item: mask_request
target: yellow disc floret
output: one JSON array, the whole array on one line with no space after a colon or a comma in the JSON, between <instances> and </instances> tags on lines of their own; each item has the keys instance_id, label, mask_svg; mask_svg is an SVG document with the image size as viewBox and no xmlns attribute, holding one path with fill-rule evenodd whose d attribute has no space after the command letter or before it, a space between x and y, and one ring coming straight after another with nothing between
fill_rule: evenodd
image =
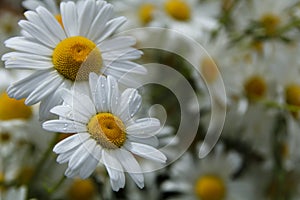
<instances>
[{"instance_id":1,"label":"yellow disc floret","mask_svg":"<svg viewBox=\"0 0 300 200\"><path fill-rule=\"evenodd\" d=\"M68 191L68 195L69 199L74 200L92 200L96 193L96 187L92 180L88 179L84 180L80 179L75 179L71 185Z\"/></svg>"},{"instance_id":2,"label":"yellow disc floret","mask_svg":"<svg viewBox=\"0 0 300 200\"><path fill-rule=\"evenodd\" d=\"M288 86L287 86L285 90L285 95L286 103L287 103L294 106L300 106L300 85L296 84L292 84Z\"/></svg>"},{"instance_id":3,"label":"yellow disc floret","mask_svg":"<svg viewBox=\"0 0 300 200\"><path fill-rule=\"evenodd\" d=\"M98 113L98 114L92 117L88 124L88 130L91 135L92 138L96 140L98 144L105 148L112 149L120 148L124 144L126 140L126 136L125 127L122 121L117 117L110 113Z\"/></svg>"},{"instance_id":4,"label":"yellow disc floret","mask_svg":"<svg viewBox=\"0 0 300 200\"><path fill-rule=\"evenodd\" d=\"M3 186L5 181L5 177L4 173L0 171L0 193L4 191L5 187Z\"/></svg>"},{"instance_id":5,"label":"yellow disc floret","mask_svg":"<svg viewBox=\"0 0 300 200\"><path fill-rule=\"evenodd\" d=\"M197 196L199 199L204 200L222 200L225 198L226 190L223 180L216 176L210 175L207 175L200 177L197 181L195 185L195 192Z\"/></svg>"},{"instance_id":6,"label":"yellow disc floret","mask_svg":"<svg viewBox=\"0 0 300 200\"><path fill-rule=\"evenodd\" d=\"M5 120L24 119L30 119L32 115L32 111L31 107L25 105L24 103L24 99L22 100L18 100L11 98L6 94L8 93L2 93L0 96L0 120Z\"/></svg>"},{"instance_id":7,"label":"yellow disc floret","mask_svg":"<svg viewBox=\"0 0 300 200\"><path fill-rule=\"evenodd\" d=\"M183 0L167 0L165 4L165 9L168 14L175 19L181 21L186 21L190 19L191 11L189 5Z\"/></svg>"},{"instance_id":8,"label":"yellow disc floret","mask_svg":"<svg viewBox=\"0 0 300 200\"><path fill-rule=\"evenodd\" d=\"M152 21L153 17L153 11L155 10L155 6L151 4L147 3L142 5L141 5L138 11L138 15L140 20L143 24L147 24Z\"/></svg>"},{"instance_id":9,"label":"yellow disc floret","mask_svg":"<svg viewBox=\"0 0 300 200\"><path fill-rule=\"evenodd\" d=\"M262 77L258 75L255 75L251 77L245 82L244 87L247 97L251 100L259 99L265 96L267 89L267 85L265 81Z\"/></svg>"},{"instance_id":10,"label":"yellow disc floret","mask_svg":"<svg viewBox=\"0 0 300 200\"><path fill-rule=\"evenodd\" d=\"M67 79L69 79L73 81L78 80L88 80L89 73L92 72L99 74L102 66L102 58L100 50L97 47L95 43L84 37L80 36L76 36L68 38L63 40L58 44L54 50L52 59L55 69Z\"/></svg>"},{"instance_id":11,"label":"yellow disc floret","mask_svg":"<svg viewBox=\"0 0 300 200\"><path fill-rule=\"evenodd\" d=\"M267 13L261 17L260 22L265 30L266 35L269 36L273 36L275 35L277 30L280 23L280 17L271 13Z\"/></svg>"}]
</instances>

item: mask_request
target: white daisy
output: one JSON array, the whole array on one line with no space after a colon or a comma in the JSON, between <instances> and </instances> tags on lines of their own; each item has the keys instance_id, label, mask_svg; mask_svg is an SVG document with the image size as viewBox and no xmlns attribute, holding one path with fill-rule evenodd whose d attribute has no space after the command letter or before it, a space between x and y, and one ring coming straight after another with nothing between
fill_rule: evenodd
<instances>
[{"instance_id":1,"label":"white daisy","mask_svg":"<svg viewBox=\"0 0 300 200\"><path fill-rule=\"evenodd\" d=\"M250 28L251 23L255 22L258 27L257 31L259 31L264 34L268 36L274 36L278 30L290 20L289 12L288 11L293 5L296 1L292 0L288 1L278 1L266 0L262 1L258 0L254 0L240 5L239 9L235 9L233 15L236 22L236 26L239 30L247 28Z\"/></svg>"},{"instance_id":2,"label":"white daisy","mask_svg":"<svg viewBox=\"0 0 300 200\"><path fill-rule=\"evenodd\" d=\"M42 125L46 130L67 133L78 133L63 140L54 147L54 151L59 155L57 159L58 163L64 163L68 162L68 168L64 174L68 177L74 177L78 175L83 178L86 178L92 174L99 162L104 164L110 177L110 182L113 190L117 191L125 186L125 177L123 171L127 171L137 185L141 188L144 186L144 180L141 169L133 154L149 159L163 163L166 161L166 157L151 145L157 140L155 136L156 132L160 129L160 121L154 118L144 118L136 120L132 118L139 109L141 102L141 97L135 89L127 89L121 94L119 94L117 80L110 76L106 78L103 76L97 77L96 73L90 73L90 89L89 94L85 94L76 92L73 93L67 90L63 90L61 94L65 104L55 107L50 111L60 116L60 119L47 121Z\"/></svg>"},{"instance_id":3,"label":"white daisy","mask_svg":"<svg viewBox=\"0 0 300 200\"><path fill-rule=\"evenodd\" d=\"M164 183L163 190L167 192L180 192L179 196L172 197L169 199L186 199L193 200L191 199L210 200L243 199L252 199L251 195L247 196L251 186L240 180L232 180L232 176L240 166L241 160L238 154L233 152L225 153L223 147L223 146L218 145L214 153L208 155L204 160L193 160L190 154L186 154L176 163L174 165L171 172L171 180Z\"/></svg>"},{"instance_id":4,"label":"white daisy","mask_svg":"<svg viewBox=\"0 0 300 200\"><path fill-rule=\"evenodd\" d=\"M98 74L112 75L119 79L126 74L121 80L126 84L132 84L133 80L127 73L145 73L145 68L128 60L136 59L140 57L142 53L131 47L136 42L134 38L124 36L109 38L126 20L124 17L113 18L113 9L112 5L100 0L86 0L88 1L68 2L60 3L61 23L44 7L39 7L34 11L29 11L25 12L26 20L22 20L18 23L26 34L23 36L11 38L5 42L6 46L17 51L5 54L2 58L5 62L6 68L32 69L37 71L35 73L11 85L8 89L8 94L12 97L17 99L26 98L26 104L31 105L41 101L40 113L42 119L50 116L45 116L48 110L59 103L60 99L56 92L58 88L70 88L75 81L87 81L89 72L94 72Z\"/></svg>"}]
</instances>

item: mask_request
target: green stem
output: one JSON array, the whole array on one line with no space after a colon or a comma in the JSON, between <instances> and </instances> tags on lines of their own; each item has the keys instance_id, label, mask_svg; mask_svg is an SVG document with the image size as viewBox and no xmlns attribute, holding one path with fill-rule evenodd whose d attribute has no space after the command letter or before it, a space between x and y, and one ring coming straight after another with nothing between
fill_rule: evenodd
<instances>
[{"instance_id":1,"label":"green stem","mask_svg":"<svg viewBox=\"0 0 300 200\"><path fill-rule=\"evenodd\" d=\"M274 133L272 140L272 146L274 163L273 180L274 188L272 196L275 200L280 200L287 199L286 188L286 171L283 164L282 154L281 149L282 151L283 142L286 136L286 132L287 128L286 120L283 114L283 112L279 112L276 120L275 121L274 129L273 133Z\"/></svg>"},{"instance_id":2,"label":"green stem","mask_svg":"<svg viewBox=\"0 0 300 200\"><path fill-rule=\"evenodd\" d=\"M55 145L56 144L58 140L59 134L56 134L53 138L49 144L48 148L46 149L41 158L36 165L37 167L34 171L34 173L31 178L28 184L28 191L27 195L31 195L30 194L31 188L32 188L35 182L35 181L41 172L43 168L44 165L49 158L49 157L52 153L52 150ZM26 197L28 198L30 196Z\"/></svg>"},{"instance_id":3,"label":"green stem","mask_svg":"<svg viewBox=\"0 0 300 200\"><path fill-rule=\"evenodd\" d=\"M66 180L66 176L63 175L60 179L52 188L48 189L48 191L49 195L53 194L64 182Z\"/></svg>"}]
</instances>

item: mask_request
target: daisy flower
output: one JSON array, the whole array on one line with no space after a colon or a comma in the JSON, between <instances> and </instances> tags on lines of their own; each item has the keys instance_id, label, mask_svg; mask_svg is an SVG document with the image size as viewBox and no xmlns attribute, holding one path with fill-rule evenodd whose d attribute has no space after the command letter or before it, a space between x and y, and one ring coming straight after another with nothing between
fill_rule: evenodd
<instances>
[{"instance_id":1,"label":"daisy flower","mask_svg":"<svg viewBox=\"0 0 300 200\"><path fill-rule=\"evenodd\" d=\"M235 20L237 24L237 29L243 29L247 28L252 22L256 22L259 26L261 32L267 36L271 37L277 34L277 31L290 20L289 12L288 11L293 5L296 1L293 0L289 1L278 1L266 0L262 1L258 0L254 0L240 5L239 9L235 9L234 14Z\"/></svg>"},{"instance_id":2,"label":"daisy flower","mask_svg":"<svg viewBox=\"0 0 300 200\"><path fill-rule=\"evenodd\" d=\"M123 17L113 18L113 9L112 5L100 0L86 0L88 1L68 2L62 2L60 5L61 21L56 19L45 7L39 7L34 11L28 11L24 13L27 20L22 20L18 23L26 34L22 36L9 39L5 42L6 46L17 51L5 54L2 58L5 62L6 68L32 69L36 71L33 74L11 85L8 89L9 96L17 99L26 98L26 105L32 105L41 101L40 110L41 119L47 118L48 112L53 106L58 105L61 101L56 91L60 88L71 88L75 81L87 81L90 72L94 72L98 74L112 75L120 80L125 84L133 84L133 79L126 73L137 74L144 73L147 71L143 67L130 61L139 58L143 53L131 47L136 42L134 38L125 36L113 37L109 37L127 20Z\"/></svg>"},{"instance_id":3,"label":"daisy flower","mask_svg":"<svg viewBox=\"0 0 300 200\"><path fill-rule=\"evenodd\" d=\"M135 89L127 89L121 94L119 94L117 80L110 76L105 77L103 76L98 77L95 73L91 73L89 85L90 89L89 94L85 94L77 92L72 92L68 90L63 90L61 94L64 101L63 105L55 107L50 111L60 116L60 119L47 121L42 125L46 130L67 133L78 133L59 142L54 148L54 152L58 154L57 160L60 164L68 162L68 168L64 174L68 177L74 177L79 175L82 178L87 178L92 174L99 162L105 165L110 177L110 182L113 190L117 191L125 186L125 180L124 171L127 171L131 177L141 189L144 185L144 180L140 166L136 160L135 155L163 163L166 161L166 156L151 145L158 139L154 136L160 128L160 121L154 118L144 118L136 120L132 118L139 109L141 102L141 97Z\"/></svg>"},{"instance_id":4,"label":"daisy flower","mask_svg":"<svg viewBox=\"0 0 300 200\"><path fill-rule=\"evenodd\" d=\"M246 198L245 191L247 195L250 190L250 185L240 180L232 180L232 176L240 166L241 162L239 155L233 152L225 153L222 145L218 145L213 153L208 155L209 156L202 160L194 160L190 154L185 154L178 162L174 164L171 173L171 180L166 181L163 185L163 190L166 192L180 192L179 196L174 197L169 199L185 199L215 200L238 199L252 199L250 194Z\"/></svg>"}]
</instances>

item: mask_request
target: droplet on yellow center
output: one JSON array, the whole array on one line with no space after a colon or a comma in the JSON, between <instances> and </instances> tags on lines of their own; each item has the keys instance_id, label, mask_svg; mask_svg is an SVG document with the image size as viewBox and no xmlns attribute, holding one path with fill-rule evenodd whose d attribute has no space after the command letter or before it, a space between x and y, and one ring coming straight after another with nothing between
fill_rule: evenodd
<instances>
[{"instance_id":1,"label":"droplet on yellow center","mask_svg":"<svg viewBox=\"0 0 300 200\"><path fill-rule=\"evenodd\" d=\"M151 4L147 3L142 5L141 5L138 11L138 15L140 20L143 24L147 24L153 20L153 13L155 9L155 6Z\"/></svg>"},{"instance_id":2,"label":"droplet on yellow center","mask_svg":"<svg viewBox=\"0 0 300 200\"><path fill-rule=\"evenodd\" d=\"M288 86L287 86L285 90L285 95L286 103L287 103L294 106L300 106L300 85L296 84L292 84Z\"/></svg>"},{"instance_id":3,"label":"droplet on yellow center","mask_svg":"<svg viewBox=\"0 0 300 200\"><path fill-rule=\"evenodd\" d=\"M83 179L75 179L71 185L68 191L68 195L69 199L76 200L92 200L96 193L96 186L91 179L81 180Z\"/></svg>"},{"instance_id":4,"label":"droplet on yellow center","mask_svg":"<svg viewBox=\"0 0 300 200\"><path fill-rule=\"evenodd\" d=\"M216 79L218 75L218 70L216 65L213 59L212 59L208 57L204 57L202 60L201 65L201 72L203 76L208 83L213 83Z\"/></svg>"},{"instance_id":5,"label":"droplet on yellow center","mask_svg":"<svg viewBox=\"0 0 300 200\"><path fill-rule=\"evenodd\" d=\"M268 36L272 36L275 35L277 30L280 23L280 17L271 13L266 13L268 14L263 15L260 20L261 23L265 30L265 32Z\"/></svg>"},{"instance_id":6,"label":"droplet on yellow center","mask_svg":"<svg viewBox=\"0 0 300 200\"><path fill-rule=\"evenodd\" d=\"M58 21L60 25L64 28L62 20L62 16L60 14L56 14L58 15L55 15L56 20Z\"/></svg>"},{"instance_id":7,"label":"droplet on yellow center","mask_svg":"<svg viewBox=\"0 0 300 200\"><path fill-rule=\"evenodd\" d=\"M165 9L168 14L175 19L181 21L185 21L189 20L191 15L191 11L189 5L183 0L167 0L165 4Z\"/></svg>"},{"instance_id":8,"label":"droplet on yellow center","mask_svg":"<svg viewBox=\"0 0 300 200\"><path fill-rule=\"evenodd\" d=\"M251 77L245 82L244 87L246 95L250 100L253 100L261 98L265 96L267 89L267 85L263 77L256 75Z\"/></svg>"},{"instance_id":9,"label":"droplet on yellow center","mask_svg":"<svg viewBox=\"0 0 300 200\"><path fill-rule=\"evenodd\" d=\"M2 93L0 96L0 120L4 120L23 119L30 119L32 115L32 111L31 107L25 105L24 102L26 100L18 100L11 98L6 94L8 93Z\"/></svg>"},{"instance_id":10,"label":"droplet on yellow center","mask_svg":"<svg viewBox=\"0 0 300 200\"><path fill-rule=\"evenodd\" d=\"M197 181L195 185L195 192L199 199L204 200L223 200L225 197L226 189L223 180L216 176L210 175L206 175L201 177L197 180Z\"/></svg>"},{"instance_id":11,"label":"droplet on yellow center","mask_svg":"<svg viewBox=\"0 0 300 200\"><path fill-rule=\"evenodd\" d=\"M89 74L90 72L94 72L100 75L100 70L102 66L102 58L100 50L97 47L95 43L84 37L80 36L73 36L75 37L70 37L63 40L58 44L54 50L52 57L53 64L55 69L62 75L67 79L74 81L77 80L81 81L82 80L88 80Z\"/></svg>"},{"instance_id":12,"label":"droplet on yellow center","mask_svg":"<svg viewBox=\"0 0 300 200\"><path fill-rule=\"evenodd\" d=\"M117 117L110 113L98 113L98 114L92 117L88 124L88 130L91 135L92 138L96 140L98 144L105 148L112 149L120 148L124 144L126 140L126 136L125 127L122 121Z\"/></svg>"}]
</instances>

